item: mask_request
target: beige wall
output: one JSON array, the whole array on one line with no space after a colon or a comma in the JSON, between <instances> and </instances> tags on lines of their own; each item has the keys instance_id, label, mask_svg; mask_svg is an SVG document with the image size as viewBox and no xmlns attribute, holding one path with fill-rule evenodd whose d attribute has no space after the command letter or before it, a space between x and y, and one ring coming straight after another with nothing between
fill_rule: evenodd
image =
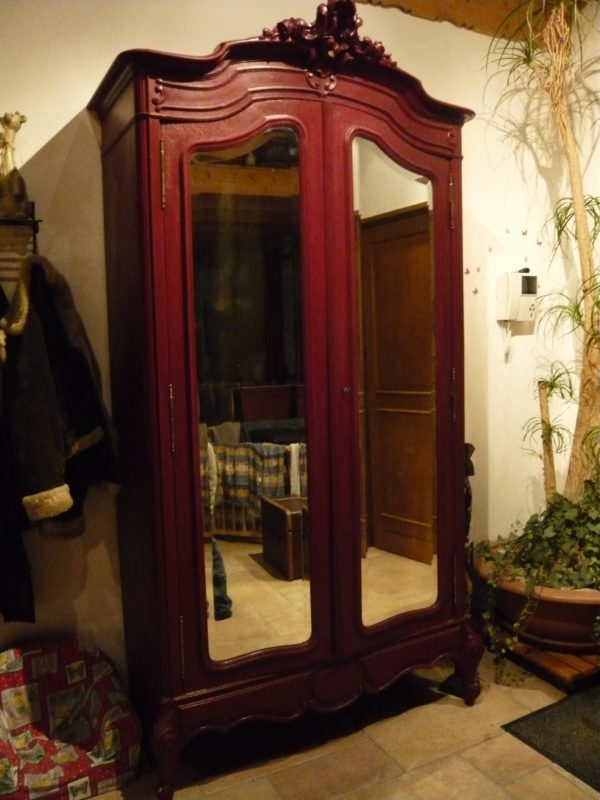
<instances>
[{"instance_id":1,"label":"beige wall","mask_svg":"<svg viewBox=\"0 0 600 800\"><path fill-rule=\"evenodd\" d=\"M137 47L200 55L210 52L222 40L252 36L292 15L314 20L316 0L224 0L219 3L175 0L2 0L0 7L4 35L0 55L0 112L19 110L29 117L17 139L17 159L41 219L40 249L69 280L102 369L108 402L109 392L100 159L97 124L84 109L114 57L123 50ZM488 85L485 65L489 39L444 23L433 23L406 16L396 9L360 5L364 35L382 41L401 67L419 78L431 96L475 109L478 117L464 129L464 195L467 404L467 438L475 444L474 537L505 532L512 521L538 506L542 497L539 465L521 452L521 425L535 412L530 377L538 346L534 336L514 336L507 356L493 311L495 273L528 265L542 269L551 248L541 227L549 214L547 203L538 196L547 186L536 174L530 156L489 122L501 85L497 82ZM36 626L0 623L0 646L25 634L76 633L104 648L124 671L124 658L114 497L102 489L93 489L87 503L88 529L82 538L68 542L42 540L35 532L26 534L36 592L38 620ZM562 177L549 162L547 178L560 188Z\"/></svg>"}]
</instances>

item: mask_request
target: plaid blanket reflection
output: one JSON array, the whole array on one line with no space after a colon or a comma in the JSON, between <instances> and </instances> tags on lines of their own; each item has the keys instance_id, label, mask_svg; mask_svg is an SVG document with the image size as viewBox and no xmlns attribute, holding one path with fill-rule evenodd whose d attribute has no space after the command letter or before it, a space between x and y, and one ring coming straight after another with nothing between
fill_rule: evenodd
<instances>
[{"instance_id":1,"label":"plaid blanket reflection","mask_svg":"<svg viewBox=\"0 0 600 800\"><path fill-rule=\"evenodd\" d=\"M217 483L215 504L226 503L248 507L258 515L260 511L260 500L262 496L283 497L288 490L288 469L286 461L286 446L277 444L265 443L242 443L234 445L213 445L217 463ZM210 490L207 464L207 447L200 447L200 462L203 496L208 499ZM301 448L300 462L301 466L301 485L306 487L306 448L304 444Z\"/></svg>"}]
</instances>

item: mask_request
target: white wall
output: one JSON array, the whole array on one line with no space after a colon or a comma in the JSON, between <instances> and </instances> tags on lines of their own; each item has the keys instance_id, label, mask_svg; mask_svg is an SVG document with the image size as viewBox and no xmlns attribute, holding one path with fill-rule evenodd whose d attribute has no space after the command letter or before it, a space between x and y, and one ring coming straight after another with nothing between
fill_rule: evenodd
<instances>
[{"instance_id":1,"label":"white wall","mask_svg":"<svg viewBox=\"0 0 600 800\"><path fill-rule=\"evenodd\" d=\"M224 0L219 4L184 0L39 0L2 0L0 6L4 34L0 57L0 112L19 110L29 117L17 138L17 160L42 223L39 248L69 280L101 366L109 400L100 156L97 125L84 108L102 77L119 51L138 47L198 55L209 53L222 40L252 36L292 15L314 20L317 0ZM490 119L501 85L488 86L485 65L489 39L444 23L432 23L407 16L397 10L361 5L362 35L382 41L401 67L419 78L431 96L474 109L478 116L464 128L464 222L467 402L467 439L476 444L475 459L473 536L479 538L506 532L511 522L541 503L540 465L521 451L521 425L535 411L530 376L536 353L536 336L513 336L507 358L493 311L495 272L529 265L543 275L550 251L542 226L549 213L543 180L536 178L531 159L498 133ZM92 490L87 503L88 529L82 538L69 542L44 541L36 534L26 534L37 600L38 623L34 626L0 623L0 646L25 633L33 635L64 630L94 640L124 669L114 498L103 490ZM559 187L562 180L550 163L548 179ZM589 191L598 192L598 181Z\"/></svg>"}]
</instances>

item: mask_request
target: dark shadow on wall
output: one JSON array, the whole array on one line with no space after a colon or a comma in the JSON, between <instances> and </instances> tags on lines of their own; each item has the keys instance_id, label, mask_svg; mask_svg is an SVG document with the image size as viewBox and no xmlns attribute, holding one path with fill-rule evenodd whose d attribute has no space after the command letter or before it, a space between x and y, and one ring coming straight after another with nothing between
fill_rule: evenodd
<instances>
[{"instance_id":1,"label":"dark shadow on wall","mask_svg":"<svg viewBox=\"0 0 600 800\"><path fill-rule=\"evenodd\" d=\"M83 110L29 159L20 171L26 182L29 198L35 203L36 215L41 221L38 239L38 251L47 257L69 282L99 363L103 378L105 398L109 397L108 344L106 316L106 302L102 198L102 181L99 137L95 121L87 110Z\"/></svg>"}]
</instances>

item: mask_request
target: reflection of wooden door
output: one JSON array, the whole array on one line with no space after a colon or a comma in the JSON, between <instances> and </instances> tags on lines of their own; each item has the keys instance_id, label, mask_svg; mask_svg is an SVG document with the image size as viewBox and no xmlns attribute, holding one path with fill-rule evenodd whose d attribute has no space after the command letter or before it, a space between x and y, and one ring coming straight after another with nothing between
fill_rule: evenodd
<instances>
[{"instance_id":1,"label":"reflection of wooden door","mask_svg":"<svg viewBox=\"0 0 600 800\"><path fill-rule=\"evenodd\" d=\"M367 460L370 472L367 486L372 545L388 551L429 563L434 552L435 488L435 419L433 286L430 249L429 210L425 204L363 221L361 233L363 344Z\"/></svg>"}]
</instances>

